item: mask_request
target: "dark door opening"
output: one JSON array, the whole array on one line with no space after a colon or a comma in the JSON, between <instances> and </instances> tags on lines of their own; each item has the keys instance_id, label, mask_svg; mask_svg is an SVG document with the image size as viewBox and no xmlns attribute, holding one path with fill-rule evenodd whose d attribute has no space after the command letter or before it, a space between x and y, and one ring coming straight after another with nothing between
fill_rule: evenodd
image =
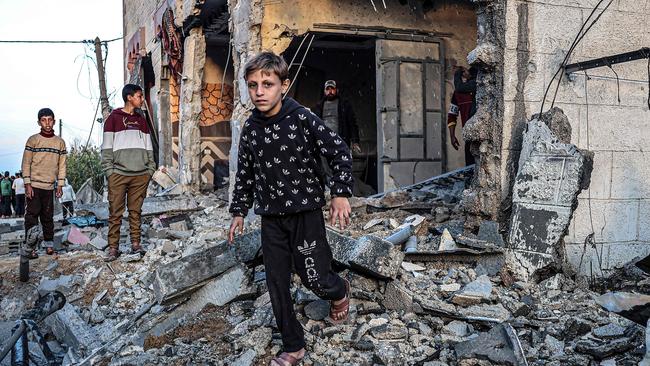
<instances>
[{"instance_id":1,"label":"dark door opening","mask_svg":"<svg viewBox=\"0 0 650 366\"><path fill-rule=\"evenodd\" d=\"M377 136L376 113L376 79L375 38L367 36L356 36L343 34L309 33L301 48L302 37L296 37L283 55L287 62L291 61L298 52L294 62L290 67L290 76L295 82L288 94L306 107L313 108L320 102L324 95L324 82L335 79L341 100L348 100L354 111L359 131L361 153L353 152L353 175L355 179L354 195L359 196L367 196L377 192ZM304 62L299 66L306 51ZM311 46L307 49L312 36Z\"/></svg>"}]
</instances>

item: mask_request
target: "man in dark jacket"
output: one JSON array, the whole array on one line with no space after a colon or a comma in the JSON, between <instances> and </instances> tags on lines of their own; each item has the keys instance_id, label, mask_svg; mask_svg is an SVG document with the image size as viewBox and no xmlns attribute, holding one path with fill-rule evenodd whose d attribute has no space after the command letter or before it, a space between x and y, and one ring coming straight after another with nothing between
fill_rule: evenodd
<instances>
[{"instance_id":1,"label":"man in dark jacket","mask_svg":"<svg viewBox=\"0 0 650 366\"><path fill-rule=\"evenodd\" d=\"M350 148L354 152L360 153L358 126L354 112L350 103L346 100L339 98L336 81L332 80L327 80L324 86L324 97L314 109L314 114L321 118L327 127L336 132Z\"/></svg>"}]
</instances>

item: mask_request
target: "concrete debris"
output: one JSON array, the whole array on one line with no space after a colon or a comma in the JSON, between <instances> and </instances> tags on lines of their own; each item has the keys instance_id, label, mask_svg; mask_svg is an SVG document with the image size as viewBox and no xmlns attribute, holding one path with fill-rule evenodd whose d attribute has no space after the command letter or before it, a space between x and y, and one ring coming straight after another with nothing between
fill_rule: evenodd
<instances>
[{"instance_id":1,"label":"concrete debris","mask_svg":"<svg viewBox=\"0 0 650 366\"><path fill-rule=\"evenodd\" d=\"M514 181L512 204L513 205L509 236L510 246L509 258L517 276L525 280L532 277L536 271L554 262L563 251L559 247L566 232L574 210L577 205L577 195L581 191L587 159L585 154L570 144L561 142L546 124L540 120L536 119L529 122L524 134L517 175ZM561 110L555 108L555 113L562 114Z\"/></svg>"},{"instance_id":2,"label":"concrete debris","mask_svg":"<svg viewBox=\"0 0 650 366\"><path fill-rule=\"evenodd\" d=\"M645 276L635 281L625 294L597 295L608 291L607 286L595 292L566 274L546 271L538 276L544 281L518 280L512 277L512 263L506 263L499 224L490 221L477 226L478 233L466 227L459 199L469 177L455 173L396 191L386 197L353 198L353 223L342 233L328 228L328 235L339 274L351 282L351 308L349 321L335 326L329 318L329 304L304 287L296 275L292 289L297 317L303 326L309 349L304 364L311 365L458 365L525 364L582 365L604 363L637 364L643 357L644 331L650 297L632 291L645 288ZM246 232L232 245L225 241L231 216L219 195L210 194L192 197L200 209L163 212L144 217L142 241L148 252L129 261L104 264L100 251L106 237L105 228L79 230L91 240L86 251L72 245L51 265L47 256L36 259L30 281L40 286L19 286L15 280L15 256L0 256L0 321L16 319L37 294L56 289L65 292L70 302L45 332L48 339L57 339L67 362L118 365L145 364L186 364L243 365L264 364L281 349L262 264L260 218L246 219ZM404 254L405 247L414 240L416 252ZM128 249L128 235L119 238L122 250ZM441 241L457 248L440 252ZM398 233L406 242L385 240ZM634 318L638 325L616 314ZM159 198L172 202L177 198L168 196Z\"/></svg>"},{"instance_id":3,"label":"concrete debris","mask_svg":"<svg viewBox=\"0 0 650 366\"><path fill-rule=\"evenodd\" d=\"M441 237L439 246L437 250L442 252L443 251L451 251L459 249L454 239L450 233L447 229L444 229Z\"/></svg>"},{"instance_id":4,"label":"concrete debris","mask_svg":"<svg viewBox=\"0 0 650 366\"><path fill-rule=\"evenodd\" d=\"M159 303L164 304L169 303L178 298L188 294L204 285L206 281L224 272L237 264L237 259L230 247L225 242L219 245L211 247L203 251L187 256L175 261L159 267L154 274L153 288Z\"/></svg>"},{"instance_id":5,"label":"concrete debris","mask_svg":"<svg viewBox=\"0 0 650 366\"><path fill-rule=\"evenodd\" d=\"M375 236L369 235L363 236L356 240L340 234L333 230L328 228L327 233L328 241L332 249L334 260L341 264L370 275L385 279L390 278L394 278L397 274L404 256L401 250L392 243Z\"/></svg>"},{"instance_id":6,"label":"concrete debris","mask_svg":"<svg viewBox=\"0 0 650 366\"><path fill-rule=\"evenodd\" d=\"M94 329L89 326L77 313L73 305L66 303L62 309L56 312L45 319L45 323L49 326L58 341L64 343L79 353L78 356L86 356L97 347L101 346L101 342Z\"/></svg>"},{"instance_id":7,"label":"concrete debris","mask_svg":"<svg viewBox=\"0 0 650 366\"><path fill-rule=\"evenodd\" d=\"M479 334L476 338L456 345L454 349L459 360L466 359L474 359L487 360L502 365L524 366L528 364L520 348L520 342L514 329L508 325L501 324L493 328L488 332Z\"/></svg>"},{"instance_id":8,"label":"concrete debris","mask_svg":"<svg viewBox=\"0 0 650 366\"><path fill-rule=\"evenodd\" d=\"M455 294L451 300L453 303L462 306L469 306L478 304L489 299L492 291L492 284L487 276L483 275L465 286L461 291Z\"/></svg>"}]
</instances>

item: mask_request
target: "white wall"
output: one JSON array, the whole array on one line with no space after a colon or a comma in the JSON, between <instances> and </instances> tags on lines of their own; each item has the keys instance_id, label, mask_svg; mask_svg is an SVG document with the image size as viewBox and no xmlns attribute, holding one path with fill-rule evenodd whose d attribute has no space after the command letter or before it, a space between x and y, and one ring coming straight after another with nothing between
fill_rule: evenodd
<instances>
[{"instance_id":1,"label":"white wall","mask_svg":"<svg viewBox=\"0 0 650 366\"><path fill-rule=\"evenodd\" d=\"M620 79L620 104L617 97L617 84L614 72L606 67L586 71L593 78L587 81L588 100L585 96L585 75L581 72L561 84L555 105L564 110L572 126L571 142L581 148L593 151L595 155L590 190L580 193L578 206L565 241L569 260L577 269L584 249L583 243L587 235L594 232L596 248L587 248L580 270L584 275L601 275L601 269L606 270L625 263L637 256L650 255L650 113L648 109L648 60L639 60L613 66ZM506 26L506 48L504 78L504 92L505 108L503 162L517 148L511 144L510 126L518 122L524 107L527 119L539 111L545 88L550 81L582 24L598 1L594 0L549 0L527 1L507 1ZM577 62L631 51L650 46L650 2L635 0L615 0L609 8L578 46L569 62ZM527 7L528 19L523 28L520 21L525 11ZM549 109L554 87L548 96L544 110ZM505 166L502 172L503 181L507 181ZM526 72L516 72L524 65ZM515 110L521 111L515 118Z\"/></svg>"}]
</instances>

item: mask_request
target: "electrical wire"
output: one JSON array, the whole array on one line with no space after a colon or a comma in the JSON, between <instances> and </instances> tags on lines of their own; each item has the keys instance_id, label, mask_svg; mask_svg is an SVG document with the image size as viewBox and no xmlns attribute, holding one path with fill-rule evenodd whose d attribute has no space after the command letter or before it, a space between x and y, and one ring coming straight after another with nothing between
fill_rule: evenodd
<instances>
[{"instance_id":1,"label":"electrical wire","mask_svg":"<svg viewBox=\"0 0 650 366\"><path fill-rule=\"evenodd\" d=\"M84 149L87 149L88 146L91 138L95 122L96 122L97 115L99 108L101 100L102 99L99 99L95 110L94 116L92 120L91 127L86 144L85 143Z\"/></svg>"},{"instance_id":2,"label":"electrical wire","mask_svg":"<svg viewBox=\"0 0 650 366\"><path fill-rule=\"evenodd\" d=\"M94 43L94 40L80 40L76 41L70 40L0 40L0 43L11 43L34 44L81 44ZM100 41L103 43L107 43L123 39L123 37L118 37L110 40Z\"/></svg>"},{"instance_id":3,"label":"electrical wire","mask_svg":"<svg viewBox=\"0 0 650 366\"><path fill-rule=\"evenodd\" d=\"M546 98L554 81L566 65L573 51L577 45L588 31L595 23L593 23L585 30L587 24L595 13L598 8L605 0L600 0L593 9L587 18L583 23L579 31L571 45L562 63L556 72L547 86L546 90L542 99L540 110L540 116L543 112ZM556 88L555 95L557 94L562 77L561 75ZM613 0L610 0L610 2L606 8L602 11L604 12L611 4ZM553 102L553 104L555 100L555 96Z\"/></svg>"}]
</instances>

